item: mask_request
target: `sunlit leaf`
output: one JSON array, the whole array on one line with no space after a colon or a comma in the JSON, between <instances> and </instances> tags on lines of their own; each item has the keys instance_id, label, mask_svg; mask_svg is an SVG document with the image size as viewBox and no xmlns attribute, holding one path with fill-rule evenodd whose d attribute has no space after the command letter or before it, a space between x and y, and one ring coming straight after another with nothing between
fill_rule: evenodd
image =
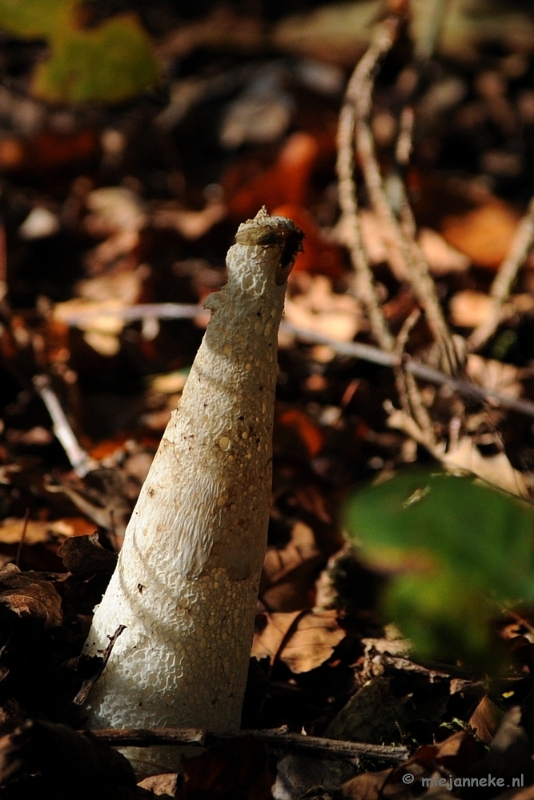
<instances>
[{"instance_id":1,"label":"sunlit leaf","mask_svg":"<svg viewBox=\"0 0 534 800\"><path fill-rule=\"evenodd\" d=\"M46 38L50 46L50 56L35 68L31 86L32 94L49 102L86 102L90 101L117 102L136 95L158 81L158 69L149 37L134 14L127 13L115 16L96 27L83 27L82 5L71 0L24 0L3 0L0 4L0 27L24 38Z\"/></svg>"}]
</instances>

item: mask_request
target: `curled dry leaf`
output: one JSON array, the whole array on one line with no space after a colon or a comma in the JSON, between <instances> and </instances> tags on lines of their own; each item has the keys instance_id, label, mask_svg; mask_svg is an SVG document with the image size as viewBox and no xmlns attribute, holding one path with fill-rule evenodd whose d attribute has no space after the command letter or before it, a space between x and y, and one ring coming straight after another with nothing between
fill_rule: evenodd
<instances>
[{"instance_id":1,"label":"curled dry leaf","mask_svg":"<svg viewBox=\"0 0 534 800\"><path fill-rule=\"evenodd\" d=\"M176 203L159 204L154 211L152 222L156 228L170 228L175 230L187 239L192 240L198 239L207 233L211 228L225 217L227 208L220 202L216 201L209 204L202 210L194 211L178 207Z\"/></svg>"},{"instance_id":2,"label":"curled dry leaf","mask_svg":"<svg viewBox=\"0 0 534 800\"><path fill-rule=\"evenodd\" d=\"M303 411L297 408L285 408L278 412L276 418L277 438L280 442L282 452L300 454L306 458L313 458L319 454L323 447L325 438L321 428Z\"/></svg>"},{"instance_id":3,"label":"curled dry leaf","mask_svg":"<svg viewBox=\"0 0 534 800\"><path fill-rule=\"evenodd\" d=\"M497 729L504 716L503 712L491 701L487 694L483 696L469 720L469 724L479 738L487 744L490 744Z\"/></svg>"},{"instance_id":4,"label":"curled dry leaf","mask_svg":"<svg viewBox=\"0 0 534 800\"><path fill-rule=\"evenodd\" d=\"M418 240L422 251L429 264L431 273L438 276L454 272L464 272L469 268L470 260L468 256L458 251L444 240L442 236L435 231L429 228L422 228L419 234Z\"/></svg>"},{"instance_id":5,"label":"curled dry leaf","mask_svg":"<svg viewBox=\"0 0 534 800\"><path fill-rule=\"evenodd\" d=\"M41 574L32 572L23 573L13 564L9 564L0 571L0 616L4 617L10 612L21 618L30 618L42 622L45 627L54 627L62 624L61 598L56 589L53 582Z\"/></svg>"},{"instance_id":6,"label":"curled dry leaf","mask_svg":"<svg viewBox=\"0 0 534 800\"><path fill-rule=\"evenodd\" d=\"M77 536L66 539L58 549L58 555L62 560L67 570L73 574L81 574L95 572L102 572L112 574L117 560L117 555L103 548L99 543L97 532L86 536Z\"/></svg>"},{"instance_id":7,"label":"curled dry leaf","mask_svg":"<svg viewBox=\"0 0 534 800\"><path fill-rule=\"evenodd\" d=\"M276 613L268 615L267 627L260 633L255 635L251 654L259 660L268 656L272 664L277 656L295 673L307 672L320 666L330 658L335 648L345 638L345 633L339 626L337 620L337 611L326 611Z\"/></svg>"}]
</instances>

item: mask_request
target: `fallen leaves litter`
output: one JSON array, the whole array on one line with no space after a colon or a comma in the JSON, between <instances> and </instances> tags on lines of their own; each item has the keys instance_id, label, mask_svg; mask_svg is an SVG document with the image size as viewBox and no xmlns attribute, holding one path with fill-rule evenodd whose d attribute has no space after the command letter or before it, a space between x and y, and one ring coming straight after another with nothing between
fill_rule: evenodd
<instances>
[{"instance_id":1,"label":"fallen leaves litter","mask_svg":"<svg viewBox=\"0 0 534 800\"><path fill-rule=\"evenodd\" d=\"M339 627L336 611L315 611L280 612L267 615L267 624L261 632L255 634L252 650L252 655L259 660L268 657L272 663L279 659L283 662L295 673L307 672L320 666L332 656L335 648L345 637L345 632Z\"/></svg>"}]
</instances>

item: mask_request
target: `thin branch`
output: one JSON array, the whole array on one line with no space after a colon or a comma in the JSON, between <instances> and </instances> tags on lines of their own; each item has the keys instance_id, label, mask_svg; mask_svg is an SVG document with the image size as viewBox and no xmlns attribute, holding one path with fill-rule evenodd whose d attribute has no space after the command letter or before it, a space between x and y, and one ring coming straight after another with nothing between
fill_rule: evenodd
<instances>
[{"instance_id":1,"label":"thin branch","mask_svg":"<svg viewBox=\"0 0 534 800\"><path fill-rule=\"evenodd\" d=\"M96 319L103 317L113 317L128 322L149 319L170 319L193 318L206 311L202 305L173 303L154 303L128 306L120 308L96 308L92 310L67 310L61 309L60 316L61 321L70 326L79 326Z\"/></svg>"},{"instance_id":2,"label":"thin branch","mask_svg":"<svg viewBox=\"0 0 534 800\"><path fill-rule=\"evenodd\" d=\"M402 367L395 368L396 382L404 413L414 418L428 443L429 448L435 448L437 444L432 420L424 404L414 375L410 373ZM420 309L415 309L406 320L397 338L396 351L402 366L405 356L405 349L410 333L420 316Z\"/></svg>"},{"instance_id":3,"label":"thin branch","mask_svg":"<svg viewBox=\"0 0 534 800\"><path fill-rule=\"evenodd\" d=\"M159 745L189 745L203 747L219 744L230 739L252 736L272 748L294 753L304 753L327 758L357 761L363 756L375 758L395 763L406 761L409 757L409 751L407 747L381 745L335 740L322 737L308 736L277 730L244 730L215 733L204 729L156 728L150 730L136 729L96 729L91 731L92 735L109 745L117 747L141 747Z\"/></svg>"},{"instance_id":4,"label":"thin branch","mask_svg":"<svg viewBox=\"0 0 534 800\"><path fill-rule=\"evenodd\" d=\"M356 278L355 292L366 308L372 332L379 345L385 350L392 350L394 346L394 339L388 328L381 307L367 253L363 242L357 203L357 191L354 173L355 94L359 83L359 71L373 55L370 49L363 57L356 68L348 84L343 106L340 113L337 140L337 160L338 190L339 202L346 225L346 243Z\"/></svg>"},{"instance_id":5,"label":"thin branch","mask_svg":"<svg viewBox=\"0 0 534 800\"><path fill-rule=\"evenodd\" d=\"M385 20L379 28L366 54L359 63L353 75L351 97L354 103L356 148L361 161L362 170L372 205L387 231L390 244L401 258L411 285L422 306L425 310L429 325L442 353L442 360L452 374L459 370L458 357L439 302L426 259L413 237L405 235L392 209L383 184L369 120L370 116L375 73L378 63L389 51L395 42L402 18L392 16Z\"/></svg>"},{"instance_id":6,"label":"thin branch","mask_svg":"<svg viewBox=\"0 0 534 800\"><path fill-rule=\"evenodd\" d=\"M414 359L404 357L401 364L405 370L420 379L436 385L446 385L468 401L481 403L490 402L502 407L530 416L534 418L534 402L522 399L515 399L491 390L484 388L466 380L458 379L426 365ZM395 367L400 366L401 361L395 353L385 352L373 346L359 343L342 342L322 334L283 321L279 329L296 336L300 341L316 344L327 344L338 354L362 359L382 366Z\"/></svg>"},{"instance_id":7,"label":"thin branch","mask_svg":"<svg viewBox=\"0 0 534 800\"><path fill-rule=\"evenodd\" d=\"M90 470L94 469L96 463L80 445L55 393L52 389L49 377L43 373L33 378L33 385L46 407L52 420L54 434L61 444L75 471L80 477L84 477Z\"/></svg>"},{"instance_id":8,"label":"thin branch","mask_svg":"<svg viewBox=\"0 0 534 800\"><path fill-rule=\"evenodd\" d=\"M457 379L450 376L411 358L400 359L398 355L391 351L387 352L377 347L357 342L344 342L302 327L294 325L283 319L279 329L295 336L301 341L316 344L325 344L330 346L336 353L392 368L400 366L402 361L403 368L418 378L437 385L446 385L465 398L479 402L490 401L505 408L534 417L534 403L528 400L514 399L477 385L469 381ZM147 316L159 318L159 308L165 312L168 319L185 317L181 309L197 310L190 316L195 316L203 310L201 306L193 306L177 304L151 304L131 307L137 313L130 318L141 319ZM126 309L106 312L121 318ZM171 305L176 308L177 317L166 313Z\"/></svg>"},{"instance_id":9,"label":"thin branch","mask_svg":"<svg viewBox=\"0 0 534 800\"><path fill-rule=\"evenodd\" d=\"M526 212L519 224L509 252L502 264L493 282L490 292L491 307L488 316L472 333L467 342L468 351L475 351L481 348L491 337L495 332L502 319L504 303L508 298L520 267L524 262L534 243L534 196L530 202Z\"/></svg>"}]
</instances>

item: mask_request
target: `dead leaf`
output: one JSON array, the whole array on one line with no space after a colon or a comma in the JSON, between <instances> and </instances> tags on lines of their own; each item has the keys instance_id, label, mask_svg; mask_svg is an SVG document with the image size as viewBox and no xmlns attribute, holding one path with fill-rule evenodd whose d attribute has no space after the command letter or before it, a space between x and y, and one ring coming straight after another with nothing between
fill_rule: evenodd
<instances>
[{"instance_id":1,"label":"dead leaf","mask_svg":"<svg viewBox=\"0 0 534 800\"><path fill-rule=\"evenodd\" d=\"M358 302L349 295L334 293L329 278L322 275L313 276L303 273L297 273L292 280L292 291L286 299L285 314L288 321L296 326L308 329L342 341L352 341L360 326L362 317L361 308Z\"/></svg>"},{"instance_id":2,"label":"dead leaf","mask_svg":"<svg viewBox=\"0 0 534 800\"><path fill-rule=\"evenodd\" d=\"M90 213L84 220L84 226L92 235L107 236L120 231L139 231L144 225L146 220L143 205L138 195L129 189L118 186L108 186L99 188L89 192L86 197L85 201Z\"/></svg>"},{"instance_id":3,"label":"dead leaf","mask_svg":"<svg viewBox=\"0 0 534 800\"><path fill-rule=\"evenodd\" d=\"M115 800L119 796L125 800L135 800L136 794L135 777L132 768L126 758L117 751L93 738L90 733L79 733L62 725L27 720L13 732L0 739L0 784L20 773L25 776L24 785L33 787L32 797L53 797L57 800L64 800L75 797L81 800L92 800L96 797L106 800Z\"/></svg>"},{"instance_id":4,"label":"dead leaf","mask_svg":"<svg viewBox=\"0 0 534 800\"><path fill-rule=\"evenodd\" d=\"M72 536L84 535L94 531L94 524L81 517L71 517L53 521L35 520L29 520L26 525L24 536L24 544L31 545L43 542L48 542L53 539L60 539ZM15 544L20 542L25 523L25 519L7 518L0 523L0 542L7 544Z\"/></svg>"},{"instance_id":5,"label":"dead leaf","mask_svg":"<svg viewBox=\"0 0 534 800\"><path fill-rule=\"evenodd\" d=\"M418 240L421 249L428 263L431 273L438 276L444 275L453 272L464 272L470 267L470 262L469 257L463 254L446 242L444 238L435 231L429 228L422 228L419 233Z\"/></svg>"},{"instance_id":6,"label":"dead leaf","mask_svg":"<svg viewBox=\"0 0 534 800\"><path fill-rule=\"evenodd\" d=\"M323 561L323 557L317 546L312 528L300 521L293 526L290 542L282 549L271 548L267 550L265 558L260 587L260 598L267 608L274 612L291 611L302 608L309 600L311 580L319 564Z\"/></svg>"},{"instance_id":7,"label":"dead leaf","mask_svg":"<svg viewBox=\"0 0 534 800\"><path fill-rule=\"evenodd\" d=\"M483 480L493 485L520 497L528 498L529 494L527 483L523 474L513 468L508 458L503 451L491 456L483 456L470 436L463 436L442 458L443 464L449 468L456 469L464 469L473 473Z\"/></svg>"},{"instance_id":8,"label":"dead leaf","mask_svg":"<svg viewBox=\"0 0 534 800\"><path fill-rule=\"evenodd\" d=\"M138 786L150 792L154 795L174 798L176 795L177 781L178 773L165 773L167 774L154 775L141 780L138 784Z\"/></svg>"},{"instance_id":9,"label":"dead leaf","mask_svg":"<svg viewBox=\"0 0 534 800\"><path fill-rule=\"evenodd\" d=\"M477 760L479 753L476 743L471 734L466 731L459 731L438 744L435 759L439 763L443 765L452 771L461 773L465 771ZM416 752L413 759L418 761Z\"/></svg>"},{"instance_id":10,"label":"dead leaf","mask_svg":"<svg viewBox=\"0 0 534 800\"><path fill-rule=\"evenodd\" d=\"M7 564L0 572L0 611L3 616L13 614L21 618L30 618L43 623L45 627L55 627L61 625L62 621L61 598L56 589L53 582L42 574L33 572L23 573L13 564Z\"/></svg>"},{"instance_id":11,"label":"dead leaf","mask_svg":"<svg viewBox=\"0 0 534 800\"><path fill-rule=\"evenodd\" d=\"M484 358L476 354L469 354L467 361L466 368L467 376L479 385L489 390L497 392L511 398L519 398L522 393L522 388L518 378L518 368L512 364L507 364L497 360Z\"/></svg>"},{"instance_id":12,"label":"dead leaf","mask_svg":"<svg viewBox=\"0 0 534 800\"><path fill-rule=\"evenodd\" d=\"M316 457L321 450L324 444L324 436L321 430L310 418L306 413L297 408L286 408L277 414L276 424L279 428L278 435L282 436L286 445L285 449L293 451L295 450L300 451L304 450L307 457Z\"/></svg>"},{"instance_id":13,"label":"dead leaf","mask_svg":"<svg viewBox=\"0 0 534 800\"><path fill-rule=\"evenodd\" d=\"M452 297L449 304L451 322L458 327L473 328L478 326L486 321L491 311L491 300L488 294L477 291L468 289L455 293Z\"/></svg>"},{"instance_id":14,"label":"dead leaf","mask_svg":"<svg viewBox=\"0 0 534 800\"><path fill-rule=\"evenodd\" d=\"M295 132L287 139L282 148L274 165L266 168L256 162L249 167L251 174L245 174L242 163L228 171L223 178L223 184L228 201L229 214L240 221L254 215L263 204L272 209L287 203L301 208L305 206L311 172L320 153L323 158L320 144L316 137L304 132Z\"/></svg>"},{"instance_id":15,"label":"dead leaf","mask_svg":"<svg viewBox=\"0 0 534 800\"><path fill-rule=\"evenodd\" d=\"M443 218L441 232L444 239L454 248L467 256L475 264L493 269L497 269L509 252L519 221L519 216L512 207L499 200L493 198L486 203L459 216L450 216Z\"/></svg>"},{"instance_id":16,"label":"dead leaf","mask_svg":"<svg viewBox=\"0 0 534 800\"><path fill-rule=\"evenodd\" d=\"M483 696L469 720L469 724L479 738L483 741L488 744L492 741L494 735L503 717L503 712L499 710L495 704L490 699L487 694Z\"/></svg>"},{"instance_id":17,"label":"dead leaf","mask_svg":"<svg viewBox=\"0 0 534 800\"><path fill-rule=\"evenodd\" d=\"M405 716L405 702L394 694L391 690L391 680L384 677L376 677L369 681L353 695L328 726L326 735L334 739L356 741L372 743L379 743L391 740Z\"/></svg>"},{"instance_id":18,"label":"dead leaf","mask_svg":"<svg viewBox=\"0 0 534 800\"><path fill-rule=\"evenodd\" d=\"M296 204L285 203L273 209L273 215L285 216L291 219L303 232L305 236L304 243L304 249L297 258L291 274L294 275L299 272L306 272L313 275L325 275L335 282L347 274L339 246L330 240L326 236L317 225L309 212L303 207Z\"/></svg>"},{"instance_id":19,"label":"dead leaf","mask_svg":"<svg viewBox=\"0 0 534 800\"><path fill-rule=\"evenodd\" d=\"M0 166L3 171L14 172L27 171L33 174L39 171L52 170L68 165L72 166L78 162L86 162L97 155L99 150L98 132L88 130L69 133L62 133L51 130L43 130L28 138L16 137L7 137L2 139L0 149Z\"/></svg>"},{"instance_id":20,"label":"dead leaf","mask_svg":"<svg viewBox=\"0 0 534 800\"><path fill-rule=\"evenodd\" d=\"M336 610L278 613L269 614L267 626L261 633L255 635L251 655L259 660L268 656L272 663L278 657L296 674L310 671L320 666L330 658L335 648L345 638L345 632L338 626Z\"/></svg>"},{"instance_id":21,"label":"dead leaf","mask_svg":"<svg viewBox=\"0 0 534 800\"><path fill-rule=\"evenodd\" d=\"M152 222L156 228L170 228L178 231L181 235L190 240L196 240L203 236L216 224L226 217L226 207L221 203L217 201L209 204L202 211L194 211L178 207L176 203L159 204L154 211Z\"/></svg>"},{"instance_id":22,"label":"dead leaf","mask_svg":"<svg viewBox=\"0 0 534 800\"><path fill-rule=\"evenodd\" d=\"M390 768L377 772L366 772L353 778L342 785L342 796L348 800L379 800L382 796L382 790L393 770Z\"/></svg>"},{"instance_id":23,"label":"dead leaf","mask_svg":"<svg viewBox=\"0 0 534 800\"><path fill-rule=\"evenodd\" d=\"M97 533L92 533L88 535L72 537L65 540L58 549L57 554L62 560L66 569L73 574L80 575L87 573L104 573L112 575L117 561L117 555L103 548L99 542Z\"/></svg>"}]
</instances>

